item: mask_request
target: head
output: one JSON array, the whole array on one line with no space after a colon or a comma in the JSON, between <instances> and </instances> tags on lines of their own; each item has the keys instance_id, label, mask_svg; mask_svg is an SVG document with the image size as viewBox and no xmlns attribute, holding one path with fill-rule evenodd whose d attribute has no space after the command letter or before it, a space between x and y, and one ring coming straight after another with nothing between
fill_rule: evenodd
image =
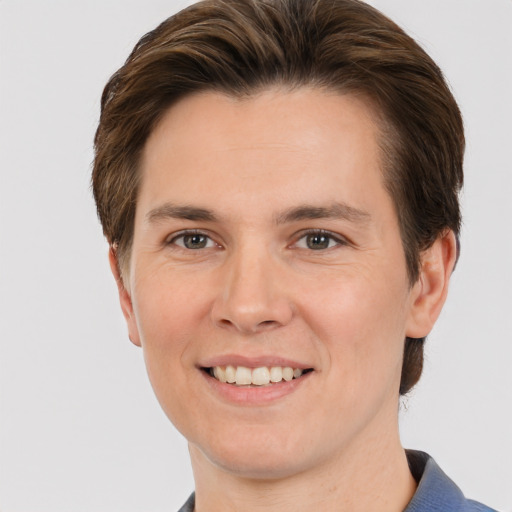
<instances>
[{"instance_id":1,"label":"head","mask_svg":"<svg viewBox=\"0 0 512 512\"><path fill-rule=\"evenodd\" d=\"M357 0L205 0L170 18L140 40L125 63L111 78L103 93L101 117L95 140L96 151L93 174L93 188L99 215L106 236L114 251L120 275L126 284L129 271L135 220L141 184L141 162L147 142L170 108L199 93L219 93L240 101L250 100L270 90L293 92L307 89L354 98L365 105L377 129L380 167L384 187L391 200L397 219L408 279L411 287L419 280L422 256L439 238L450 232L458 236L460 221L458 193L462 185L462 167L464 140L460 112L440 70L425 52L395 24L373 8ZM422 371L424 337L408 337L404 341L402 373L399 392L404 395L417 383Z\"/></svg>"}]
</instances>

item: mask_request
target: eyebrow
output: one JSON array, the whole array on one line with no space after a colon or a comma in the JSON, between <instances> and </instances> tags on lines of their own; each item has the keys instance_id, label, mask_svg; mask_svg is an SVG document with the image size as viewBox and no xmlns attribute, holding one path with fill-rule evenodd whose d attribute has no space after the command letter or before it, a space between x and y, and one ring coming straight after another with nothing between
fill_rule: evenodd
<instances>
[{"instance_id":1,"label":"eyebrow","mask_svg":"<svg viewBox=\"0 0 512 512\"><path fill-rule=\"evenodd\" d=\"M202 208L186 205L178 206L171 203L165 203L165 204L154 209L147 213L146 218L148 222L152 223L167 219L169 218L180 219L195 221L201 221L214 222L218 220L214 213L210 210Z\"/></svg>"},{"instance_id":2,"label":"eyebrow","mask_svg":"<svg viewBox=\"0 0 512 512\"><path fill-rule=\"evenodd\" d=\"M360 224L370 222L371 216L368 212L351 206L344 203L335 202L328 206L300 205L301 206L291 208L276 216L275 221L278 224L293 222L304 220L319 219L341 219Z\"/></svg>"},{"instance_id":3,"label":"eyebrow","mask_svg":"<svg viewBox=\"0 0 512 512\"><path fill-rule=\"evenodd\" d=\"M356 223L366 223L371 219L371 215L367 212L343 203L336 202L328 206L301 205L286 210L274 217L274 221L277 225L305 220L320 219L341 219ZM151 210L145 217L148 222L153 223L170 218L194 221L217 222L219 219L212 210L188 205L183 205L179 206L171 203L166 203Z\"/></svg>"}]
</instances>

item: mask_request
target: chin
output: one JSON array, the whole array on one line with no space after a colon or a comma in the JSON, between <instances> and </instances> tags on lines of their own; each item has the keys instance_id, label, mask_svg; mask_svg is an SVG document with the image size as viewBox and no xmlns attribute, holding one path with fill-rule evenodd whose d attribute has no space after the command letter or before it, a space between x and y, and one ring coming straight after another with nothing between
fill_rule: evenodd
<instances>
[{"instance_id":1,"label":"chin","mask_svg":"<svg viewBox=\"0 0 512 512\"><path fill-rule=\"evenodd\" d=\"M273 433L253 427L248 427L245 432L236 432L219 436L215 442L209 441L192 444L208 462L228 473L245 478L259 480L271 480L287 478L299 473L314 464L319 452L314 456L308 455L305 449L309 443L300 440L300 436L291 436L289 429L274 429Z\"/></svg>"},{"instance_id":2,"label":"chin","mask_svg":"<svg viewBox=\"0 0 512 512\"><path fill-rule=\"evenodd\" d=\"M301 472L308 467L306 463L298 461L294 453L281 456L275 453L262 453L258 450L246 450L236 454L231 453L217 454L213 454L210 459L211 463L228 473L234 474L239 477L255 480L278 480L290 477Z\"/></svg>"}]
</instances>

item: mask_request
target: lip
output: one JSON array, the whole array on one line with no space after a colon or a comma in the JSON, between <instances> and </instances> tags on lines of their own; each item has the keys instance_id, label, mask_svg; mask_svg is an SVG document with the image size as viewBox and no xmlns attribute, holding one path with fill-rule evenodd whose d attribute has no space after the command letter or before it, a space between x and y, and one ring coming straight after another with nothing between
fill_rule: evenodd
<instances>
[{"instance_id":1,"label":"lip","mask_svg":"<svg viewBox=\"0 0 512 512\"><path fill-rule=\"evenodd\" d=\"M265 386L237 386L232 384L220 382L202 369L199 370L211 392L223 401L232 404L239 406L260 406L269 405L279 400L298 392L303 386L307 384L315 372L309 372L299 378L288 381L283 381ZM214 366L222 366L222 364L217 364ZM266 366L264 363L259 366ZM279 366L277 363L273 366ZM294 366L297 368L301 366Z\"/></svg>"},{"instance_id":2,"label":"lip","mask_svg":"<svg viewBox=\"0 0 512 512\"><path fill-rule=\"evenodd\" d=\"M260 367L271 367L276 366L297 368L302 370L309 369L314 369L313 365L299 362L287 358L270 355L264 355L252 357L236 354L225 354L200 361L198 365L199 368L211 368L217 366L225 366L229 365L238 366L244 366L252 369Z\"/></svg>"}]
</instances>

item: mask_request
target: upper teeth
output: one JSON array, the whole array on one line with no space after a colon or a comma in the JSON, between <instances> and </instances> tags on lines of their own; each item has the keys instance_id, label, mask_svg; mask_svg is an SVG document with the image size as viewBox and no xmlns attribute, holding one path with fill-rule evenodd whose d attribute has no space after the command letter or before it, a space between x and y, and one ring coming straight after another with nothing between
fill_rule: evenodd
<instances>
[{"instance_id":1,"label":"upper teeth","mask_svg":"<svg viewBox=\"0 0 512 512\"><path fill-rule=\"evenodd\" d=\"M281 382L282 380L289 381L302 375L303 369L288 367L260 367L251 369L247 367L227 365L226 367L217 366L213 368L213 376L222 383L230 383L238 385L267 385L271 383Z\"/></svg>"}]
</instances>

